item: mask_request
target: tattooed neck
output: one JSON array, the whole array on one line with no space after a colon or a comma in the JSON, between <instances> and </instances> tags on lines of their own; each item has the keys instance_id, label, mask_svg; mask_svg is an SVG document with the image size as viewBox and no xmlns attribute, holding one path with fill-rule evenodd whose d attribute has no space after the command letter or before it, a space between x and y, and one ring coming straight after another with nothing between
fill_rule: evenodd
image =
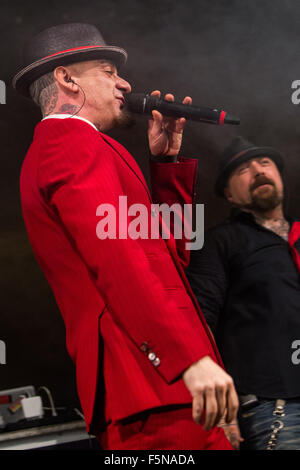
<instances>
[{"instance_id":1,"label":"tattooed neck","mask_svg":"<svg viewBox=\"0 0 300 470\"><path fill-rule=\"evenodd\" d=\"M63 114L74 114L78 112L80 108L78 105L71 104L67 103L61 105L57 112Z\"/></svg>"},{"instance_id":2,"label":"tattooed neck","mask_svg":"<svg viewBox=\"0 0 300 470\"><path fill-rule=\"evenodd\" d=\"M288 221L282 216L271 218L269 219L257 214L254 214L255 219L258 224L274 232L281 237L287 241L290 228L290 225Z\"/></svg>"},{"instance_id":3,"label":"tattooed neck","mask_svg":"<svg viewBox=\"0 0 300 470\"><path fill-rule=\"evenodd\" d=\"M57 103L58 97L58 90L55 84L52 84L51 86L44 89L41 93L40 100L40 104L39 102L44 117L45 117L51 114L55 108Z\"/></svg>"}]
</instances>

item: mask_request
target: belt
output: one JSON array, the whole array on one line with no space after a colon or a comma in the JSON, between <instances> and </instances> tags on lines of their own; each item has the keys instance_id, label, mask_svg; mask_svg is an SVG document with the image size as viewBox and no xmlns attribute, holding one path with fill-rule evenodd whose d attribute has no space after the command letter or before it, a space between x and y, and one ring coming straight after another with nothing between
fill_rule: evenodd
<instances>
[{"instance_id":1,"label":"belt","mask_svg":"<svg viewBox=\"0 0 300 470\"><path fill-rule=\"evenodd\" d=\"M246 395L239 395L239 402L241 407L246 408L247 408L258 403L259 401L258 397L256 395L252 394L248 394Z\"/></svg>"},{"instance_id":2,"label":"belt","mask_svg":"<svg viewBox=\"0 0 300 470\"><path fill-rule=\"evenodd\" d=\"M272 401L283 400L288 403L290 401L300 401L300 396L292 398L279 399L277 398L269 398L257 397L256 395L252 394L248 394L244 395L239 395L239 400L240 406L242 406L246 408L259 402L259 400L267 400Z\"/></svg>"}]
</instances>

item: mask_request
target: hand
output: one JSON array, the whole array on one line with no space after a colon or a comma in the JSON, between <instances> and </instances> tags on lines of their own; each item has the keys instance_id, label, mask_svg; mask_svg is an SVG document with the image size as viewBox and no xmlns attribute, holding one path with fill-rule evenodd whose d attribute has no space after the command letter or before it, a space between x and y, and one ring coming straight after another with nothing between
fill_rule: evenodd
<instances>
[{"instance_id":1,"label":"hand","mask_svg":"<svg viewBox=\"0 0 300 470\"><path fill-rule=\"evenodd\" d=\"M236 419L239 403L232 378L217 364L207 355L197 362L191 365L182 375L183 381L193 397L193 418L196 423L200 424L203 411L205 410L205 415L204 430L209 430L216 426L223 416L226 423L230 423Z\"/></svg>"},{"instance_id":2,"label":"hand","mask_svg":"<svg viewBox=\"0 0 300 470\"><path fill-rule=\"evenodd\" d=\"M185 125L186 119L182 118L164 117L158 110L152 110L152 118L149 119L148 126L148 135L150 151L152 155L162 155L177 156L181 147L183 130ZM166 94L164 99L173 103L175 97L171 94ZM192 99L188 96L181 102L184 104L192 104ZM160 91L156 90L151 93L152 96L160 97L161 95Z\"/></svg>"},{"instance_id":3,"label":"hand","mask_svg":"<svg viewBox=\"0 0 300 470\"><path fill-rule=\"evenodd\" d=\"M227 424L226 425L224 420L221 420L218 426L223 428L226 438L228 439L232 446L234 450L239 450L240 448L240 443L244 441L244 440L241 436L239 427L237 422L235 421Z\"/></svg>"}]
</instances>

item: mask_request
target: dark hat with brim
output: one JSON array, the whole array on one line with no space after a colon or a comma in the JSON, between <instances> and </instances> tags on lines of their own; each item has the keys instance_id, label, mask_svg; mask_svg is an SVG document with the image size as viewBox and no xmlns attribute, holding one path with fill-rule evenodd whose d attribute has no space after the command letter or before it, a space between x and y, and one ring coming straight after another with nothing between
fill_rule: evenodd
<instances>
[{"instance_id":1,"label":"dark hat with brim","mask_svg":"<svg viewBox=\"0 0 300 470\"><path fill-rule=\"evenodd\" d=\"M215 186L215 192L219 197L224 197L224 190L227 184L229 178L232 173L238 166L246 161L256 157L268 157L274 161L277 166L281 174L284 166L282 155L276 149L269 147L259 147L246 140L243 137L239 136L234 138L230 145L225 150L222 155L220 160L219 173Z\"/></svg>"},{"instance_id":2,"label":"dark hat with brim","mask_svg":"<svg viewBox=\"0 0 300 470\"><path fill-rule=\"evenodd\" d=\"M41 76L50 72L60 65L66 65L79 62L101 59L112 60L118 68L125 63L127 59L127 54L125 50L116 46L107 46L102 36L96 27L92 25L80 23L70 23L56 26L46 29L31 39L24 49L22 69L14 76L12 83L13 87L19 92L25 96L30 97L29 88L32 83Z\"/></svg>"}]
</instances>

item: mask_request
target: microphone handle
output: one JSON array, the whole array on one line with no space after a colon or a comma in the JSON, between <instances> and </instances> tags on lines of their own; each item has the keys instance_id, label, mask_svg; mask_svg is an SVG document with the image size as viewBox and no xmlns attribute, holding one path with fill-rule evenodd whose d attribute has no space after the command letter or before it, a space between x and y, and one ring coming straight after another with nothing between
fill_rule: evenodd
<instances>
[{"instance_id":1,"label":"microphone handle","mask_svg":"<svg viewBox=\"0 0 300 470\"><path fill-rule=\"evenodd\" d=\"M210 108L201 107L201 108L190 105L185 105L181 103L177 102L169 102L160 98L153 96L147 96L144 103L144 112L150 114L153 109L157 110L166 116L177 117L183 117L195 121L218 124L223 124L226 113L225 111L214 110Z\"/></svg>"}]
</instances>

